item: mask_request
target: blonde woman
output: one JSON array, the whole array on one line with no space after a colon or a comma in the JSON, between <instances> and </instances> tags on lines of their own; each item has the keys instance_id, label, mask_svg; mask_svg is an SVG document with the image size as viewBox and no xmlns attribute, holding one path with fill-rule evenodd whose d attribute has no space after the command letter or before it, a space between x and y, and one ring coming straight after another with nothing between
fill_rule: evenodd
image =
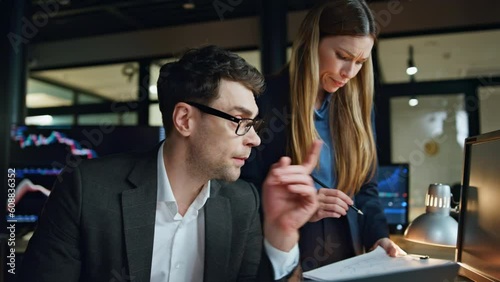
<instances>
[{"instance_id":1,"label":"blonde woman","mask_svg":"<svg viewBox=\"0 0 500 282\"><path fill-rule=\"evenodd\" d=\"M377 35L377 27L370 9L363 0L330 0L313 7L303 21L293 47L291 61L281 73L268 78L266 92L258 100L260 112L267 122L267 127L261 132L262 144L255 149L248 163L243 167L242 178L254 182L259 188L271 165L283 155L289 155L294 163L301 164L314 140L320 138L324 143L318 165L312 174L317 183L320 206L315 214L301 230L299 245L303 270L308 270L351 257L381 245L391 257L405 252L390 240L386 219L378 197L376 178L377 161L373 123L373 102L374 88L371 52ZM354 210L351 205L360 209L363 215Z\"/></svg>"}]
</instances>

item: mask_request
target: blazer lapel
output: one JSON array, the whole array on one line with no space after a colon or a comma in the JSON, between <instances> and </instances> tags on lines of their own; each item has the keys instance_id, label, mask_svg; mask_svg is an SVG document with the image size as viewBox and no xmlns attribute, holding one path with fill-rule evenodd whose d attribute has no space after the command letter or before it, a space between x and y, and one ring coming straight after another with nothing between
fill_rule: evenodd
<instances>
[{"instance_id":1,"label":"blazer lapel","mask_svg":"<svg viewBox=\"0 0 500 282\"><path fill-rule=\"evenodd\" d=\"M131 172L128 178L135 188L127 190L122 193L122 203L123 229L125 240L125 247L130 274L130 278L134 277L135 281L149 281L152 261L157 193L157 155L159 147L157 145L156 149L149 152L145 158L139 160Z\"/></svg>"},{"instance_id":2,"label":"blazer lapel","mask_svg":"<svg viewBox=\"0 0 500 282\"><path fill-rule=\"evenodd\" d=\"M348 212L347 215L348 222L350 229L351 239L353 243L353 248L356 255L359 255L363 253L363 249L360 243L361 242L360 238L358 220L358 214L354 212Z\"/></svg>"},{"instance_id":3,"label":"blazer lapel","mask_svg":"<svg viewBox=\"0 0 500 282\"><path fill-rule=\"evenodd\" d=\"M221 187L220 183L215 180L211 180L211 196L207 201L205 207L205 253L204 280L205 282L216 281L226 281L231 248L232 220L230 201L226 198L221 196L217 196L218 192Z\"/></svg>"}]
</instances>

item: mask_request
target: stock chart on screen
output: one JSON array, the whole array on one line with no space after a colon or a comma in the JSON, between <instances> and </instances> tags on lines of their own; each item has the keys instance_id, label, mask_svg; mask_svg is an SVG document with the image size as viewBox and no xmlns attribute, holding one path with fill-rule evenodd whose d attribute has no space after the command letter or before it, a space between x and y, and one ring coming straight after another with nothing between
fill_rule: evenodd
<instances>
[{"instance_id":1,"label":"stock chart on screen","mask_svg":"<svg viewBox=\"0 0 500 282\"><path fill-rule=\"evenodd\" d=\"M391 233L402 233L408 224L408 215L409 209L408 205L409 183L409 168L408 164L391 164L387 165L383 165L379 166L378 177L379 196L388 222Z\"/></svg>"},{"instance_id":2,"label":"stock chart on screen","mask_svg":"<svg viewBox=\"0 0 500 282\"><path fill-rule=\"evenodd\" d=\"M105 127L99 126L64 126L56 127L34 126L12 126L10 137L10 167L16 169L16 212L15 216L18 223L24 223L29 230L34 226L53 185L62 169L66 166L74 166L83 160L97 158L108 155L131 151L149 150L165 138L164 131L162 127L120 126Z\"/></svg>"}]
</instances>

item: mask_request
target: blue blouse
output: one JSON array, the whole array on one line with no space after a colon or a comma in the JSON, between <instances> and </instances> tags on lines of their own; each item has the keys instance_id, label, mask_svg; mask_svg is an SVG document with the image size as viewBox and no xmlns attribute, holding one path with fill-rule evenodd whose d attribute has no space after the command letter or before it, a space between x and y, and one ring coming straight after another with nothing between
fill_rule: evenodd
<instances>
[{"instance_id":1,"label":"blue blouse","mask_svg":"<svg viewBox=\"0 0 500 282\"><path fill-rule=\"evenodd\" d=\"M329 107L332 94L326 94L328 95L319 109L314 109L314 122L317 130L323 142L323 144L320 155L319 160L319 168L317 167L311 174L321 182L325 184L330 185L329 187L322 187L315 182L316 189L325 188L332 188L336 187L336 181L335 176L333 172L335 168L334 151L332 140L330 133L329 120Z\"/></svg>"}]
</instances>

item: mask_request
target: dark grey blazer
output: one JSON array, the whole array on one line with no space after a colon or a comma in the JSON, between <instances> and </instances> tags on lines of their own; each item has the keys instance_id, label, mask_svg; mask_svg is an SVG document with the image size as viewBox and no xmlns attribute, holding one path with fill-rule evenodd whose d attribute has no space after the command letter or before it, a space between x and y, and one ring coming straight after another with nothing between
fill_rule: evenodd
<instances>
[{"instance_id":1,"label":"dark grey blazer","mask_svg":"<svg viewBox=\"0 0 500 282\"><path fill-rule=\"evenodd\" d=\"M44 208L35 232L28 245L19 275L19 281L71 282L76 281L108 282L121 281L150 281L157 192L157 147L146 154L123 154L83 162L77 167L65 169L61 174ZM205 205L205 256L204 281L270 281L273 274L268 258L262 252L262 243L263 239L258 211L259 197L253 185L243 181L231 183L213 180L211 184L210 196Z\"/></svg>"}]
</instances>

